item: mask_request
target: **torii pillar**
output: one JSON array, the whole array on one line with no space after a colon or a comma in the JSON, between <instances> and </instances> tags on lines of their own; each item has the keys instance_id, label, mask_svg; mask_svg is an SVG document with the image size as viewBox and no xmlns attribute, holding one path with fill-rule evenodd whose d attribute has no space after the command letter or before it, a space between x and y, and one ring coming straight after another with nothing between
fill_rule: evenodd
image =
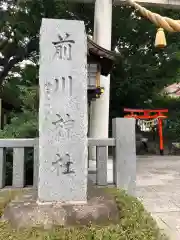
<instances>
[{"instance_id":1,"label":"torii pillar","mask_svg":"<svg viewBox=\"0 0 180 240\"><path fill-rule=\"evenodd\" d=\"M101 83L101 87L104 87L104 92L99 99L95 99L97 100L91 102L90 111L90 138L108 138L109 120L109 110L110 88L110 75L106 77L102 76L101 77L100 81ZM112 22L112 0L96 0L95 3L94 29L94 34L93 39L96 43L102 47L106 48L107 50L111 50L111 44ZM88 153L90 154L89 158L93 160L95 160L96 156L96 149L94 148Z\"/></svg>"}]
</instances>

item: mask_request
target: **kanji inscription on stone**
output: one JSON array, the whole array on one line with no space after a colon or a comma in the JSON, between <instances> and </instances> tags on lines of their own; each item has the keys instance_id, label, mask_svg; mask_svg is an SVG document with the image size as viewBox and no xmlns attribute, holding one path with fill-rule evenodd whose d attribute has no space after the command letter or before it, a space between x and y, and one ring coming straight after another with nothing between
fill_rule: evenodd
<instances>
[{"instance_id":1,"label":"kanji inscription on stone","mask_svg":"<svg viewBox=\"0 0 180 240\"><path fill-rule=\"evenodd\" d=\"M64 60L72 60L72 44L73 44L76 42L70 38L70 34L66 33L64 34L66 35L62 36L59 33L57 36L57 41L53 41L52 44L54 45L55 49L55 55L53 56L57 56L59 59Z\"/></svg>"},{"instance_id":2,"label":"kanji inscription on stone","mask_svg":"<svg viewBox=\"0 0 180 240\"><path fill-rule=\"evenodd\" d=\"M85 33L85 27L83 21L70 20L48 19L42 19L40 35L40 52L39 83L40 87L39 128L39 173L38 196L39 202L75 202L87 202L87 155L87 133L88 127L87 98L87 37Z\"/></svg>"},{"instance_id":3,"label":"kanji inscription on stone","mask_svg":"<svg viewBox=\"0 0 180 240\"><path fill-rule=\"evenodd\" d=\"M66 157L65 160L65 171L64 169L63 174L72 174L76 172L73 170L72 170L71 166L73 163L71 160L71 158L69 154L67 152L65 156Z\"/></svg>"},{"instance_id":4,"label":"kanji inscription on stone","mask_svg":"<svg viewBox=\"0 0 180 240\"><path fill-rule=\"evenodd\" d=\"M70 131L73 127L75 121L71 118L70 114L66 114L64 119L61 115L62 114L57 113L56 116L57 120L52 122L52 123L55 127L59 129L59 132L60 136L63 136L63 132L65 131L67 132L67 136L69 139L70 135Z\"/></svg>"},{"instance_id":5,"label":"kanji inscription on stone","mask_svg":"<svg viewBox=\"0 0 180 240\"><path fill-rule=\"evenodd\" d=\"M72 174L76 172L71 168L71 166L73 163L71 160L70 154L68 153L67 152L64 156L60 156L60 154L56 154L57 160L53 162L52 161L52 166L53 166L57 173L57 177L58 176L60 175L60 169L64 169L61 172L63 174Z\"/></svg>"},{"instance_id":6,"label":"kanji inscription on stone","mask_svg":"<svg viewBox=\"0 0 180 240\"><path fill-rule=\"evenodd\" d=\"M64 78L66 77L58 77L54 78L52 82L48 81L49 82L45 83L45 92L47 95L48 98L50 94L54 92L55 93L60 93L60 92L64 93L69 96L72 96L72 76L67 76L69 77Z\"/></svg>"},{"instance_id":7,"label":"kanji inscription on stone","mask_svg":"<svg viewBox=\"0 0 180 240\"><path fill-rule=\"evenodd\" d=\"M62 156L61 158L60 154L56 154L57 160L53 162L52 161L52 166L54 166L57 172L58 177L60 173L60 169L63 165L62 164Z\"/></svg>"}]
</instances>

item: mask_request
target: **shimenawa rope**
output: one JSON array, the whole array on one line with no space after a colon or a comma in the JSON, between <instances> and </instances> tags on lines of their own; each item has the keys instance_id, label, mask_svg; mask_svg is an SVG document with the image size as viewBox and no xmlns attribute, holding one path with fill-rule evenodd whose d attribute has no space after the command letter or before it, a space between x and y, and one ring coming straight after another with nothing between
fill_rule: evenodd
<instances>
[{"instance_id":1,"label":"shimenawa rope","mask_svg":"<svg viewBox=\"0 0 180 240\"><path fill-rule=\"evenodd\" d=\"M180 20L176 20L163 16L160 15L149 10L137 3L133 0L126 0L127 3L134 8L139 11L142 16L148 19L158 27L158 30L156 35L155 46L157 47L161 47L161 48L166 46L166 40L165 36L164 31L165 30L169 32L180 32Z\"/></svg>"}]
</instances>

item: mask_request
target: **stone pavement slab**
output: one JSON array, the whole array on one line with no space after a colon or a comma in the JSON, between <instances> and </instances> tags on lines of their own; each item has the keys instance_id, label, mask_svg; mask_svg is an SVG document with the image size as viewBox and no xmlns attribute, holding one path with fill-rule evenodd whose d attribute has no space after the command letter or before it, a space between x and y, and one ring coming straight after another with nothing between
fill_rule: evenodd
<instances>
[{"instance_id":1,"label":"stone pavement slab","mask_svg":"<svg viewBox=\"0 0 180 240\"><path fill-rule=\"evenodd\" d=\"M156 196L153 198L144 197L144 199L142 199L142 201L144 205L144 207L151 211L152 213L156 213L173 212L180 211L180 208L175 205L170 199L156 198Z\"/></svg>"},{"instance_id":2,"label":"stone pavement slab","mask_svg":"<svg viewBox=\"0 0 180 240\"><path fill-rule=\"evenodd\" d=\"M145 207L151 214L157 222L160 228L164 230L166 234L170 237L170 240L180 240L180 156L137 156L137 166L136 185L137 183L136 191L136 195L140 201L144 204ZM107 180L109 184L113 182L113 175L112 158L109 158L107 165L108 172L107 176ZM96 168L96 164L94 161L90 161L90 169L94 172Z\"/></svg>"},{"instance_id":3,"label":"stone pavement slab","mask_svg":"<svg viewBox=\"0 0 180 240\"><path fill-rule=\"evenodd\" d=\"M160 217L162 216L155 214L156 215L152 214L152 216L156 221L158 225L162 232L164 232L168 237L169 235L170 240L174 240L179 239L179 235L180 233L178 229L173 229L166 223L168 222L165 222L163 218Z\"/></svg>"},{"instance_id":4,"label":"stone pavement slab","mask_svg":"<svg viewBox=\"0 0 180 240\"><path fill-rule=\"evenodd\" d=\"M143 156L137 158L137 189L136 193L137 197L141 200L145 208L150 212L153 217L157 222L160 228L169 236L171 240L180 240L180 156L155 156L141 157Z\"/></svg>"}]
</instances>

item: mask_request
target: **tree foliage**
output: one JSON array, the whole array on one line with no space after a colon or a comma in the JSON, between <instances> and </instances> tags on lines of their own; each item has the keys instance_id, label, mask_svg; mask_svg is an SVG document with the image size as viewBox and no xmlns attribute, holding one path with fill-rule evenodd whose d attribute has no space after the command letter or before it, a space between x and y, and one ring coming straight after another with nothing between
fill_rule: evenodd
<instances>
[{"instance_id":1,"label":"tree foliage","mask_svg":"<svg viewBox=\"0 0 180 240\"><path fill-rule=\"evenodd\" d=\"M75 4L68 5L66 1L56 0L38 0L36 1L18 1L18 4L13 1L4 2L4 4L1 3L1 12L2 20L0 26L1 35L0 36L1 41L0 48L1 55L0 58L0 73L1 93L8 92L13 93L13 96L19 96L21 111L17 112L17 111L11 113L11 124L6 125L4 129L0 133L0 137L33 137L38 135L38 82L38 69L39 47L39 32L42 18L54 18L77 19L81 18L81 15L88 12L88 16L93 13L93 9L87 6L85 13L82 7ZM31 63L24 68L22 68L20 64L25 60L27 60ZM87 30L92 29L91 22L87 18L86 23ZM3 6L7 8L2 8Z\"/></svg>"},{"instance_id":2,"label":"tree foliage","mask_svg":"<svg viewBox=\"0 0 180 240\"><path fill-rule=\"evenodd\" d=\"M164 49L156 49L154 46L154 42L156 31L156 27L148 21L139 17L137 13L132 13L132 9L127 7L126 9L117 7L114 11L113 31L116 38L116 45L121 53L123 60L123 66L121 67L117 66L114 70L112 76L111 99L112 117L123 115L123 107L140 108L146 107L146 101L153 98L158 93L166 86L178 80L179 74L179 35L177 34L171 35L167 33L167 38L168 46ZM169 17L178 18L178 12L167 10L160 10L153 9L154 11L159 12L163 15L168 15ZM129 19L128 16L132 16Z\"/></svg>"},{"instance_id":3,"label":"tree foliage","mask_svg":"<svg viewBox=\"0 0 180 240\"><path fill-rule=\"evenodd\" d=\"M75 19L84 20L87 32L92 34L93 30L93 15L94 9L92 4L80 4L59 0L47 0L17 1L9 0L7 1L1 1L0 18L1 18L0 27L0 81L2 94L9 88L20 102L20 111L13 111L11 115L11 124L7 125L0 133L0 137L33 137L38 135L37 125L38 121L38 83L39 31L42 18L52 18ZM179 66L180 54L179 50L180 38L179 34L167 34L168 47L162 50L154 48L154 39L156 31L156 27L148 21L140 17L132 8L125 6L113 7L112 44L112 50L116 49L121 53L121 57L114 68L112 73L111 84L111 97L110 118L123 115L123 107L139 108L146 107L148 99L156 99L152 102L156 102L158 94L165 86L179 80ZM178 20L179 14L176 10L152 9L155 11ZM26 59L31 62L23 68L19 65ZM163 100L159 106L163 105ZM6 7L2 8L3 3Z\"/></svg>"}]
</instances>

